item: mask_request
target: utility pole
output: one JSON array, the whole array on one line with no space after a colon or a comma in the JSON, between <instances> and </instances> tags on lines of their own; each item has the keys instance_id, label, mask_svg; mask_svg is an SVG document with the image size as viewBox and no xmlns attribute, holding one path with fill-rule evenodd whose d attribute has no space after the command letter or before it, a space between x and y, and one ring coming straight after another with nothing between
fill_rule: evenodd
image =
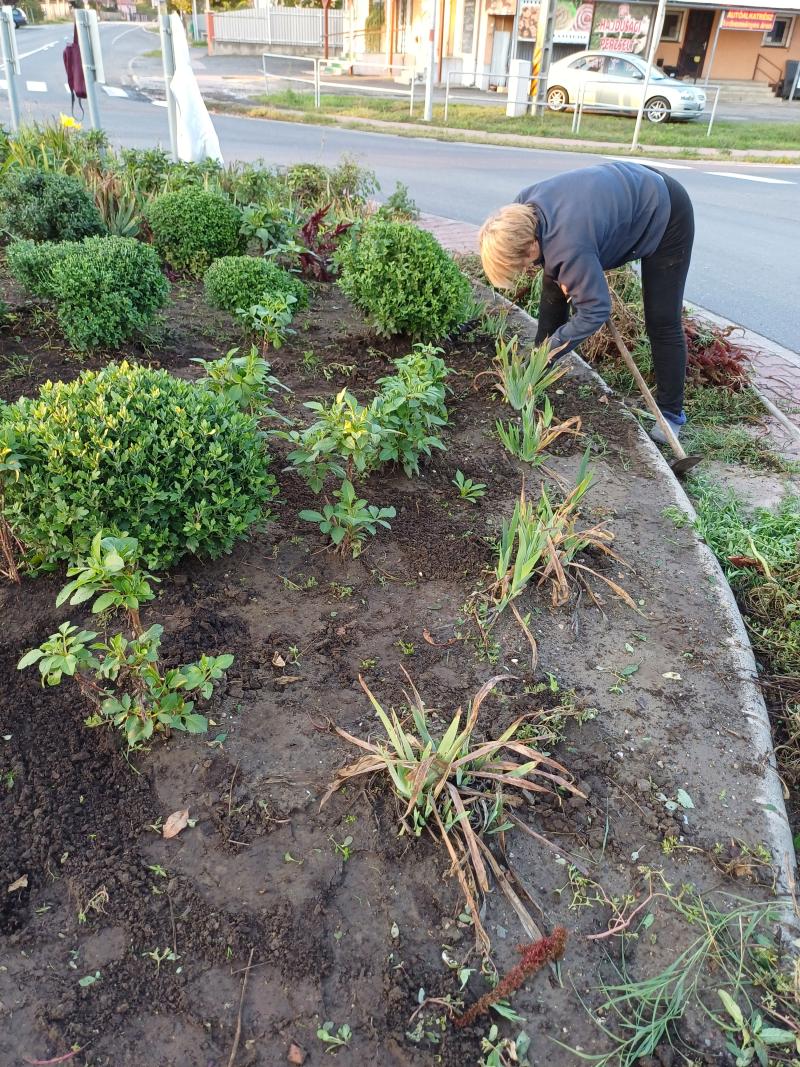
<instances>
[{"instance_id":1,"label":"utility pole","mask_svg":"<svg viewBox=\"0 0 800 1067\"><path fill-rule=\"evenodd\" d=\"M436 64L436 43L438 34L439 12L439 0L432 0L433 10L429 35L429 46L425 93L423 120L427 122L432 121L434 81Z\"/></svg>"},{"instance_id":2,"label":"utility pole","mask_svg":"<svg viewBox=\"0 0 800 1067\"><path fill-rule=\"evenodd\" d=\"M12 10L11 6L1 6L0 11L0 53L3 62L9 106L11 128L15 133L19 127L19 107L16 83L16 78L20 72L20 67L16 47L15 29Z\"/></svg>"},{"instance_id":3,"label":"utility pole","mask_svg":"<svg viewBox=\"0 0 800 1067\"><path fill-rule=\"evenodd\" d=\"M174 162L178 162L177 131L177 119L175 99L171 89L171 84L175 71L172 31L170 23L170 17L167 0L158 0L158 10L163 72L165 84L171 155Z\"/></svg>"},{"instance_id":4,"label":"utility pole","mask_svg":"<svg viewBox=\"0 0 800 1067\"><path fill-rule=\"evenodd\" d=\"M635 151L638 146L646 99L650 81L652 68L658 46L660 42L663 27L666 5L666 0L659 0L655 21L653 28L644 80L642 87L642 96L639 105L631 147L631 152Z\"/></svg>"},{"instance_id":5,"label":"utility pole","mask_svg":"<svg viewBox=\"0 0 800 1067\"><path fill-rule=\"evenodd\" d=\"M102 59L99 48L99 34L97 30L97 12L88 11L85 7L76 5L74 13L87 99L90 123L93 129L99 129L101 124L96 92L96 81L104 81L102 66Z\"/></svg>"},{"instance_id":6,"label":"utility pole","mask_svg":"<svg viewBox=\"0 0 800 1067\"><path fill-rule=\"evenodd\" d=\"M556 11L557 7L556 0L541 0L537 28L533 59L533 79L535 83L534 113L539 116L543 115L546 105L549 68L552 55Z\"/></svg>"}]
</instances>

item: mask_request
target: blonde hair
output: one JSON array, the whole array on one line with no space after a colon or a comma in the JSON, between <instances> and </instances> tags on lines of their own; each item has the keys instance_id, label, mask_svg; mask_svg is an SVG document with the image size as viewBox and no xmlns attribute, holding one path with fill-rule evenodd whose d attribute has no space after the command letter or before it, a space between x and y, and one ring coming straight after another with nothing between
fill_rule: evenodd
<instances>
[{"instance_id":1,"label":"blonde hair","mask_svg":"<svg viewBox=\"0 0 800 1067\"><path fill-rule=\"evenodd\" d=\"M479 247L484 271L492 285L501 288L509 288L517 277L530 265L532 259L538 258L537 222L535 213L529 205L514 203L502 207L485 221L479 232Z\"/></svg>"}]
</instances>

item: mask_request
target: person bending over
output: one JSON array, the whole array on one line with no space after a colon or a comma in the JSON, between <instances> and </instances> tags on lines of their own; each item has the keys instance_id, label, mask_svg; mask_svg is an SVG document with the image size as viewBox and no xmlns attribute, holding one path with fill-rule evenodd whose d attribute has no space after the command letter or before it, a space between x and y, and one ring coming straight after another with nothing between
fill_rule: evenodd
<instances>
[{"instance_id":1,"label":"person bending over","mask_svg":"<svg viewBox=\"0 0 800 1067\"><path fill-rule=\"evenodd\" d=\"M601 328L611 315L611 300L604 271L640 259L646 331L650 339L659 407L677 435L686 420L683 406L687 353L682 317L683 298L694 238L694 215L691 201L684 187L670 177L638 163L612 162L569 171L533 184L522 190L514 203L506 205L486 220L479 233L480 252L486 277L498 288L510 288L523 272L538 265L543 273L536 343L548 340L554 354L566 353ZM666 443L657 424L650 434L656 441Z\"/></svg>"}]
</instances>

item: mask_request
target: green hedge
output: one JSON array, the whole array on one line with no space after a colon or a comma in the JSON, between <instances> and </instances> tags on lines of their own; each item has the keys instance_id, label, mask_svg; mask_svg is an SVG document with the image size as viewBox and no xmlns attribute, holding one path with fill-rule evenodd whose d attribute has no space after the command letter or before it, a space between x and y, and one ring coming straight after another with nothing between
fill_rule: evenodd
<instances>
[{"instance_id":1,"label":"green hedge","mask_svg":"<svg viewBox=\"0 0 800 1067\"><path fill-rule=\"evenodd\" d=\"M246 309L258 303L268 294L281 293L296 296L298 309L308 306L308 289L302 281L268 260L245 256L228 256L215 261L205 274L204 285L207 298L211 304L232 313L240 309Z\"/></svg>"},{"instance_id":2,"label":"green hedge","mask_svg":"<svg viewBox=\"0 0 800 1067\"><path fill-rule=\"evenodd\" d=\"M0 182L0 230L5 231L13 237L38 241L73 241L106 232L103 221L91 195L77 179L58 171L43 171L27 168L10 168Z\"/></svg>"},{"instance_id":3,"label":"green hedge","mask_svg":"<svg viewBox=\"0 0 800 1067\"><path fill-rule=\"evenodd\" d=\"M432 235L409 224L378 219L368 223L359 238L344 246L337 255L341 270L340 286L356 305L364 311L379 333L385 336L407 334L412 340L431 342L441 339L466 320L471 304L471 286L450 257Z\"/></svg>"},{"instance_id":4,"label":"green hedge","mask_svg":"<svg viewBox=\"0 0 800 1067\"><path fill-rule=\"evenodd\" d=\"M166 303L170 287L162 273L157 254L153 248L130 238L108 236L87 238L80 242L45 243L19 242L8 249L8 263L13 274L32 294L54 300L59 323L68 342L76 350L116 348L149 326L157 310Z\"/></svg>"},{"instance_id":5,"label":"green hedge","mask_svg":"<svg viewBox=\"0 0 800 1067\"><path fill-rule=\"evenodd\" d=\"M199 277L215 259L243 251L243 239L240 234L241 214L238 208L222 195L195 188L186 188L179 191L164 194L151 203L145 211L145 218L151 230L153 242L163 260L176 270Z\"/></svg>"},{"instance_id":6,"label":"green hedge","mask_svg":"<svg viewBox=\"0 0 800 1067\"><path fill-rule=\"evenodd\" d=\"M36 398L24 398L0 410L0 425L10 424L26 462L21 477L5 485L5 516L26 548L28 565L35 572L84 555L96 530L137 537L146 566L156 569L168 567L188 552L215 557L226 551L266 514L267 503L276 495L275 479L268 473L268 453L256 420L223 397L163 371L123 363L111 364L99 372L85 371L75 382L46 382Z\"/></svg>"}]
</instances>

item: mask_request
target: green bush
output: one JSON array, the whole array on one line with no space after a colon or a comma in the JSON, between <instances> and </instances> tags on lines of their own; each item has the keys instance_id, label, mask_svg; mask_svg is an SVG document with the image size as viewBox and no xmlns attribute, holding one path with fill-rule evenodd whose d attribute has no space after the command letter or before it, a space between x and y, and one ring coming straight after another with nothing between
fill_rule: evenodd
<instances>
[{"instance_id":1,"label":"green bush","mask_svg":"<svg viewBox=\"0 0 800 1067\"><path fill-rule=\"evenodd\" d=\"M256 420L224 397L162 371L125 363L111 364L99 372L85 371L75 382L46 382L36 398L23 398L0 411L0 428L11 428L25 457L24 475L5 486L5 516L28 553L26 562L33 572L85 556L95 531L137 537L145 566L156 569L170 566L187 552L215 557L226 551L265 515L266 506L276 493L275 480L268 472L268 455Z\"/></svg>"},{"instance_id":2,"label":"green bush","mask_svg":"<svg viewBox=\"0 0 800 1067\"><path fill-rule=\"evenodd\" d=\"M161 257L175 269L197 276L201 275L214 260L224 256L234 255L242 249L242 239L240 235L241 215L239 209L223 196L196 188L187 188L160 196L146 209L145 218L152 232L153 242Z\"/></svg>"},{"instance_id":3,"label":"green bush","mask_svg":"<svg viewBox=\"0 0 800 1067\"><path fill-rule=\"evenodd\" d=\"M269 261L248 256L227 256L215 261L205 273L204 282L206 296L211 304L232 313L240 309L246 309L261 302L264 297L278 293L295 297L298 308L308 307L308 288L298 278Z\"/></svg>"},{"instance_id":4,"label":"green bush","mask_svg":"<svg viewBox=\"0 0 800 1067\"><path fill-rule=\"evenodd\" d=\"M354 159L345 156L335 168L329 168L319 164L300 163L291 166L285 171L284 178L294 198L304 209L332 202L362 204L380 188L374 171L360 167Z\"/></svg>"},{"instance_id":5,"label":"green bush","mask_svg":"<svg viewBox=\"0 0 800 1067\"><path fill-rule=\"evenodd\" d=\"M442 338L467 319L471 302L471 287L454 262L432 235L409 224L379 219L369 223L363 230L360 240L351 242L342 248L337 256L342 272L339 284L356 305L365 311L378 332L385 336L408 334L413 340L434 341Z\"/></svg>"},{"instance_id":6,"label":"green bush","mask_svg":"<svg viewBox=\"0 0 800 1067\"><path fill-rule=\"evenodd\" d=\"M59 323L69 344L77 350L115 347L128 340L150 324L157 309L165 304L169 293L169 285L162 273L157 255L151 247L129 238L108 236L88 238L81 242L47 243L37 246L25 241L9 247L8 259L11 272L32 294L55 300Z\"/></svg>"},{"instance_id":7,"label":"green bush","mask_svg":"<svg viewBox=\"0 0 800 1067\"><path fill-rule=\"evenodd\" d=\"M0 229L14 237L42 241L73 241L104 232L102 218L86 188L75 178L57 171L42 171L25 168L11 168L6 173L0 185Z\"/></svg>"}]
</instances>

